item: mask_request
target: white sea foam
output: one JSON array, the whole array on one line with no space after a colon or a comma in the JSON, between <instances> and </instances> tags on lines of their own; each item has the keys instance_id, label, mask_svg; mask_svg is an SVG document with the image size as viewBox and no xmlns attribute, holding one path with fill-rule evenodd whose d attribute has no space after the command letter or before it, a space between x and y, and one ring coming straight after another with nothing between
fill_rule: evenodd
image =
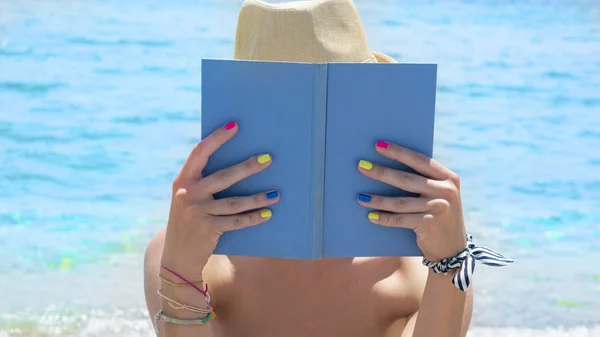
<instances>
[{"instance_id":1,"label":"white sea foam","mask_svg":"<svg viewBox=\"0 0 600 337\"><path fill-rule=\"evenodd\" d=\"M595 327L579 327L567 329L545 329L541 330L522 328L480 328L474 327L469 332L468 337L600 337L600 326Z\"/></svg>"},{"instance_id":2,"label":"white sea foam","mask_svg":"<svg viewBox=\"0 0 600 337\"><path fill-rule=\"evenodd\" d=\"M39 320L37 324L8 324L9 330L0 329L0 337L22 336L37 337L47 336L64 337L108 337L112 336L127 337L151 337L155 336L150 320L144 310L121 311L109 313L99 310L95 310L91 313L76 316L62 315L51 315ZM467 336L472 337L600 337L600 325L596 326L563 328L536 329L522 328L506 328L472 327ZM0 321L0 326L6 326ZM4 317L3 321L9 317Z\"/></svg>"},{"instance_id":3,"label":"white sea foam","mask_svg":"<svg viewBox=\"0 0 600 337\"><path fill-rule=\"evenodd\" d=\"M474 327L468 332L468 337L600 337L600 326L595 327L587 327L543 329L539 330L524 328L492 328ZM146 337L154 335L148 320L131 321L121 322L113 320L97 319L92 319L78 336L83 337L115 336L132 337Z\"/></svg>"}]
</instances>

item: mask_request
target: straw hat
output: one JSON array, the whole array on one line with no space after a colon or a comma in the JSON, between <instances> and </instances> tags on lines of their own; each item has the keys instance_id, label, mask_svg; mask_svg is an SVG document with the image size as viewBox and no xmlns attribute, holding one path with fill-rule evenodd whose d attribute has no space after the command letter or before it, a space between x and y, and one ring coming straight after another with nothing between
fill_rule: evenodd
<instances>
[{"instance_id":1,"label":"straw hat","mask_svg":"<svg viewBox=\"0 0 600 337\"><path fill-rule=\"evenodd\" d=\"M234 58L244 60L323 63L328 62L355 62L392 63L396 61L387 55L371 51L357 10L352 0L321 0L299 1L275 4L267 3L261 0L246 0L242 6L238 21L235 46Z\"/></svg>"}]
</instances>

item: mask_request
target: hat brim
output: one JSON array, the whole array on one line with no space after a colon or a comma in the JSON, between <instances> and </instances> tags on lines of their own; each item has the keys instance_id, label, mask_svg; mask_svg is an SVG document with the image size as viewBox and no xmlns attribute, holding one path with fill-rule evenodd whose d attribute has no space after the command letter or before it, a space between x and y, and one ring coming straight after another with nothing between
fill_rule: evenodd
<instances>
[{"instance_id":1,"label":"hat brim","mask_svg":"<svg viewBox=\"0 0 600 337\"><path fill-rule=\"evenodd\" d=\"M398 62L391 57L382 53L374 52L372 52L374 56L378 63L396 63Z\"/></svg>"}]
</instances>

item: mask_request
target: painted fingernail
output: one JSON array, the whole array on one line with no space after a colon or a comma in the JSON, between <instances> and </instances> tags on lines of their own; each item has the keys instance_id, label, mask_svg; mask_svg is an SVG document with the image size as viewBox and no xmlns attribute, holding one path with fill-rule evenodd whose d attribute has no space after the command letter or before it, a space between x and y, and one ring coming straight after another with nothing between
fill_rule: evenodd
<instances>
[{"instance_id":1,"label":"painted fingernail","mask_svg":"<svg viewBox=\"0 0 600 337\"><path fill-rule=\"evenodd\" d=\"M373 165L370 161L364 160L360 160L359 163L359 167L364 168L362 169L368 170L372 169Z\"/></svg>"},{"instance_id":2,"label":"painted fingernail","mask_svg":"<svg viewBox=\"0 0 600 337\"><path fill-rule=\"evenodd\" d=\"M370 195L362 193L361 192L358 196L358 199L363 202L367 203L371 201L371 199L372 199Z\"/></svg>"},{"instance_id":3,"label":"painted fingernail","mask_svg":"<svg viewBox=\"0 0 600 337\"><path fill-rule=\"evenodd\" d=\"M261 210L260 215L260 217L264 219L264 218L268 218L272 217L272 211L268 209L264 209L266 210Z\"/></svg>"},{"instance_id":4,"label":"painted fingernail","mask_svg":"<svg viewBox=\"0 0 600 337\"><path fill-rule=\"evenodd\" d=\"M271 191L266 194L266 198L269 200L276 199L279 195L278 191Z\"/></svg>"},{"instance_id":5,"label":"painted fingernail","mask_svg":"<svg viewBox=\"0 0 600 337\"><path fill-rule=\"evenodd\" d=\"M378 220L380 216L379 215L379 214L375 212L371 212L368 214L368 218L372 220Z\"/></svg>"},{"instance_id":6,"label":"painted fingernail","mask_svg":"<svg viewBox=\"0 0 600 337\"><path fill-rule=\"evenodd\" d=\"M270 161L271 160L271 156L268 154L263 154L259 156L258 156L257 160L259 164L264 164Z\"/></svg>"},{"instance_id":7,"label":"painted fingernail","mask_svg":"<svg viewBox=\"0 0 600 337\"><path fill-rule=\"evenodd\" d=\"M377 141L376 144L376 146L383 149L387 149L389 147L389 143L384 141Z\"/></svg>"},{"instance_id":8,"label":"painted fingernail","mask_svg":"<svg viewBox=\"0 0 600 337\"><path fill-rule=\"evenodd\" d=\"M236 126L236 122L234 121L232 121L230 122L223 126L223 127L225 130L229 130L235 127Z\"/></svg>"}]
</instances>

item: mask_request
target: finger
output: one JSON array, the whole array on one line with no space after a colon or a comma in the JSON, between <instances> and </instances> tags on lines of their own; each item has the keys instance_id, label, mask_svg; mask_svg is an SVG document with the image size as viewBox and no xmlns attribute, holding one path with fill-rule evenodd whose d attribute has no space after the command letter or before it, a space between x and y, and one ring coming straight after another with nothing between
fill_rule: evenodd
<instances>
[{"instance_id":1,"label":"finger","mask_svg":"<svg viewBox=\"0 0 600 337\"><path fill-rule=\"evenodd\" d=\"M419 173L427 177L438 180L444 180L453 174L453 172L435 160L423 154L395 144L383 141L377 141L375 148L377 152L384 156L402 163L412 168Z\"/></svg>"},{"instance_id":2,"label":"finger","mask_svg":"<svg viewBox=\"0 0 600 337\"><path fill-rule=\"evenodd\" d=\"M272 161L270 154L262 154L250 158L243 162L216 172L202 179L194 189L199 189L211 195L224 190L239 181L263 170L270 166Z\"/></svg>"},{"instance_id":3,"label":"finger","mask_svg":"<svg viewBox=\"0 0 600 337\"><path fill-rule=\"evenodd\" d=\"M370 212L368 215L368 219L373 223L389 227L395 227L402 228L413 229L413 230L424 223L424 217L426 214L418 213L420 214L400 214L384 212Z\"/></svg>"},{"instance_id":4,"label":"finger","mask_svg":"<svg viewBox=\"0 0 600 337\"><path fill-rule=\"evenodd\" d=\"M357 198L359 203L363 206L374 209L387 211L397 213L418 213L430 211L430 206L428 203L429 199L410 197L386 197L364 193L360 193Z\"/></svg>"},{"instance_id":5,"label":"finger","mask_svg":"<svg viewBox=\"0 0 600 337\"><path fill-rule=\"evenodd\" d=\"M278 191L268 191L270 192L261 193L250 196L242 197L233 197L216 200L209 200L203 203L203 207L209 215L231 215L255 209L263 208L269 205L271 205L279 201L279 195Z\"/></svg>"},{"instance_id":6,"label":"finger","mask_svg":"<svg viewBox=\"0 0 600 337\"><path fill-rule=\"evenodd\" d=\"M238 129L237 123L232 121L226 124L206 137L194 147L184 164L179 175L178 179L183 182L188 182L195 181L201 178L202 171L205 167L208 161L210 156L237 133Z\"/></svg>"},{"instance_id":7,"label":"finger","mask_svg":"<svg viewBox=\"0 0 600 337\"><path fill-rule=\"evenodd\" d=\"M365 160L361 160L358 165L359 170L363 175L396 187L409 192L424 194L431 194L434 190L435 184L429 179L412 173L391 169L387 167L369 162Z\"/></svg>"},{"instance_id":8,"label":"finger","mask_svg":"<svg viewBox=\"0 0 600 337\"><path fill-rule=\"evenodd\" d=\"M223 231L230 231L244 228L260 224L269 220L272 216L272 211L268 209L259 210L243 214L239 214L223 216L215 216L214 219L215 224Z\"/></svg>"}]
</instances>

